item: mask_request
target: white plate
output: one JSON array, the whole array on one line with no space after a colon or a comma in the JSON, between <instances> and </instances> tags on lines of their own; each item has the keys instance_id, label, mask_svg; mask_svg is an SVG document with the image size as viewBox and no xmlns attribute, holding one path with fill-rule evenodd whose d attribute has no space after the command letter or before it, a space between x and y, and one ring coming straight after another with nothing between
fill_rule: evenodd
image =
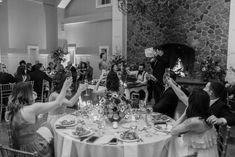
<instances>
[{"instance_id":1,"label":"white plate","mask_svg":"<svg viewBox=\"0 0 235 157\"><path fill-rule=\"evenodd\" d=\"M120 141L127 142L127 143L138 142L140 140L140 136L138 135L137 134L138 138L133 140L122 139L121 137L122 133L121 133L118 138Z\"/></svg>"},{"instance_id":2,"label":"white plate","mask_svg":"<svg viewBox=\"0 0 235 157\"><path fill-rule=\"evenodd\" d=\"M80 136L78 135L74 135L73 131L74 133L75 131L76 130L72 130L70 134L71 134L71 136L78 138L87 137L93 135L95 133L91 130L88 130L91 132L85 135Z\"/></svg>"},{"instance_id":3,"label":"white plate","mask_svg":"<svg viewBox=\"0 0 235 157\"><path fill-rule=\"evenodd\" d=\"M77 121L75 119L74 122L75 123L69 124L66 125L61 123L61 122L67 119L62 119L64 120L60 120L58 124L59 125L66 127L70 127L75 126L77 125ZM69 120L68 119L68 121L69 121Z\"/></svg>"}]
</instances>

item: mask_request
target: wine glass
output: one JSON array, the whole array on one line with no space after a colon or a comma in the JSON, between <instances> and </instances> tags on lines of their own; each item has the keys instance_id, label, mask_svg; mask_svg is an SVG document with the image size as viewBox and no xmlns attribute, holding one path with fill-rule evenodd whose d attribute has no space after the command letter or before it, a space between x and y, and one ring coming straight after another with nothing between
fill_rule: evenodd
<instances>
[{"instance_id":1,"label":"wine glass","mask_svg":"<svg viewBox=\"0 0 235 157\"><path fill-rule=\"evenodd\" d=\"M153 124L152 118L152 114L153 110L151 105L147 105L146 107L145 122L148 129L151 129ZM146 130L147 134L145 135L148 137L152 137L152 136L148 130Z\"/></svg>"},{"instance_id":2,"label":"wine glass","mask_svg":"<svg viewBox=\"0 0 235 157\"><path fill-rule=\"evenodd\" d=\"M105 127L105 120L103 116L101 115L99 115L98 118L97 122L99 131L99 135L102 136L103 134L103 130Z\"/></svg>"},{"instance_id":3,"label":"wine glass","mask_svg":"<svg viewBox=\"0 0 235 157\"><path fill-rule=\"evenodd\" d=\"M86 87L86 92L84 96L89 96L88 92L88 80L86 78L84 82L85 84L85 85L87 88Z\"/></svg>"}]
</instances>

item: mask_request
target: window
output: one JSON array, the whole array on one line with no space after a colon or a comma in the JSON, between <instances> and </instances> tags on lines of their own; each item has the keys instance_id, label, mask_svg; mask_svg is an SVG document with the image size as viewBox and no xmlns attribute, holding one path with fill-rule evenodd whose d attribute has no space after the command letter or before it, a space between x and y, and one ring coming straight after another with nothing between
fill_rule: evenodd
<instances>
[{"instance_id":1,"label":"window","mask_svg":"<svg viewBox=\"0 0 235 157\"><path fill-rule=\"evenodd\" d=\"M111 0L96 0L96 8L106 7L111 6Z\"/></svg>"}]
</instances>

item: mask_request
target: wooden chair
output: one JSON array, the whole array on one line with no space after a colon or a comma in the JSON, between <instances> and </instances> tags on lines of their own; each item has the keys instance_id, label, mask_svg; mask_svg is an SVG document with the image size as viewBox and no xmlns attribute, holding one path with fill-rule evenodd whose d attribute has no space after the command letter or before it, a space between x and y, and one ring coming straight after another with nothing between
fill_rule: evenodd
<instances>
[{"instance_id":1,"label":"wooden chair","mask_svg":"<svg viewBox=\"0 0 235 157\"><path fill-rule=\"evenodd\" d=\"M4 108L6 111L6 107L8 102L8 98L12 92L14 85L15 84L0 84L0 123L2 120L2 116Z\"/></svg>"},{"instance_id":2,"label":"wooden chair","mask_svg":"<svg viewBox=\"0 0 235 157\"><path fill-rule=\"evenodd\" d=\"M2 156L3 157L38 157L38 156L37 152L33 153L23 151L14 149L12 148L7 147L3 146L0 144L0 153Z\"/></svg>"},{"instance_id":3,"label":"wooden chair","mask_svg":"<svg viewBox=\"0 0 235 157\"><path fill-rule=\"evenodd\" d=\"M218 129L217 139L217 143L219 155L221 157L226 157L227 151L228 141L230 137L230 131L231 127L227 125L220 125Z\"/></svg>"},{"instance_id":4,"label":"wooden chair","mask_svg":"<svg viewBox=\"0 0 235 157\"><path fill-rule=\"evenodd\" d=\"M195 153L185 156L182 157L197 157L198 155L198 153L196 152Z\"/></svg>"}]
</instances>

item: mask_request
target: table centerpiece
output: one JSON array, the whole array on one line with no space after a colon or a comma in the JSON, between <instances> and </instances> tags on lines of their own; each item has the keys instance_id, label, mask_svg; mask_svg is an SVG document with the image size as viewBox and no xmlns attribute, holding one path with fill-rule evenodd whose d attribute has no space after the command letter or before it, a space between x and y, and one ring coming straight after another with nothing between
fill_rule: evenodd
<instances>
[{"instance_id":1,"label":"table centerpiece","mask_svg":"<svg viewBox=\"0 0 235 157\"><path fill-rule=\"evenodd\" d=\"M117 128L118 126L118 122L122 120L130 111L130 103L132 103L123 96L123 95L115 93L107 92L105 95L105 97L101 98L99 103L100 103L101 106L103 106L103 113L107 118L109 121L113 123L113 128Z\"/></svg>"}]
</instances>

